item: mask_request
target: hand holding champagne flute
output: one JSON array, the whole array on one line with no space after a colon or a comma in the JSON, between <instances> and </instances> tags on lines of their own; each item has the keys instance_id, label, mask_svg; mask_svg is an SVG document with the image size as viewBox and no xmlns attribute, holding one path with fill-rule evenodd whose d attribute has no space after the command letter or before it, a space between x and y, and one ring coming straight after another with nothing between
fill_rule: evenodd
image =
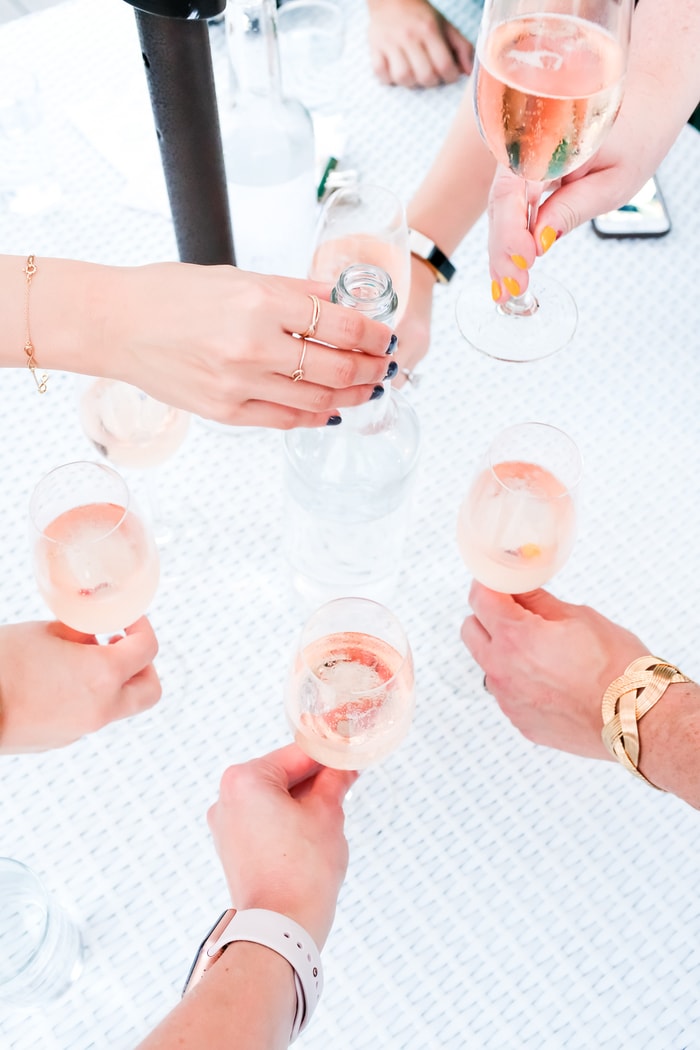
<instances>
[{"instance_id":1,"label":"hand holding champagne flute","mask_svg":"<svg viewBox=\"0 0 700 1050\"><path fill-rule=\"evenodd\" d=\"M387 608L368 599L347 597L334 600L320 607L305 624L289 672L286 689L286 713L298 746L318 762L335 769L363 769L383 759L401 744L410 727L415 704L413 662L409 643L399 621Z\"/></svg>"},{"instance_id":2,"label":"hand holding champagne flute","mask_svg":"<svg viewBox=\"0 0 700 1050\"><path fill-rule=\"evenodd\" d=\"M524 593L543 586L565 563L573 546L576 527L576 494L582 471L582 461L575 443L562 431L550 425L530 422L509 427L499 433L491 444L482 467L474 478L461 506L458 519L458 545L465 564L477 580L493 590L513 594Z\"/></svg>"},{"instance_id":3,"label":"hand holding champagne flute","mask_svg":"<svg viewBox=\"0 0 700 1050\"><path fill-rule=\"evenodd\" d=\"M518 0L486 0L479 34L473 80L476 115L482 137L497 161L522 178L531 228L541 194L547 183L557 180L585 164L600 147L616 117L621 104L629 44L633 0ZM546 357L568 344L576 328L577 312L573 299L561 285L548 279L537 296L529 290L521 296L517 280L492 274L495 307L477 292L462 294L456 311L461 334L479 351L502 360L525 361ZM528 262L513 255L514 264L525 269ZM501 303L504 286L512 298Z\"/></svg>"},{"instance_id":4,"label":"hand holding champagne flute","mask_svg":"<svg viewBox=\"0 0 700 1050\"><path fill-rule=\"evenodd\" d=\"M80 633L108 636L118 633L139 619L147 609L157 590L159 578L159 559L155 541L120 475L106 465L83 461L54 468L37 484L30 501L34 567L39 591L56 618Z\"/></svg>"}]
</instances>

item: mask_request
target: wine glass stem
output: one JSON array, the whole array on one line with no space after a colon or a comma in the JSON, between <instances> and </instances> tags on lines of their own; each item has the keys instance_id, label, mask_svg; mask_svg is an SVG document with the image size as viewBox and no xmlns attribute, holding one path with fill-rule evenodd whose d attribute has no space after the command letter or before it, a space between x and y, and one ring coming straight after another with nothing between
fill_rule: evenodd
<instances>
[{"instance_id":1,"label":"wine glass stem","mask_svg":"<svg viewBox=\"0 0 700 1050\"><path fill-rule=\"evenodd\" d=\"M536 313L539 308L539 302L529 288L525 292L518 296L513 297L503 304L499 304L498 308L501 312L510 316L525 317L531 316ZM531 234L536 223L542 189L542 184L537 182L533 183L524 180L525 203L527 212L527 227Z\"/></svg>"}]
</instances>

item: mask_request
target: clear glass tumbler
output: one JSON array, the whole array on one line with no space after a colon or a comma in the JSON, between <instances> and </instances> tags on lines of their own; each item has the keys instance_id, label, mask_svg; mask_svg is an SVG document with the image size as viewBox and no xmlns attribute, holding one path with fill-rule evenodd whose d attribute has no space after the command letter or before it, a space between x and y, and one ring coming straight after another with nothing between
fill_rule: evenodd
<instances>
[{"instance_id":1,"label":"clear glass tumbler","mask_svg":"<svg viewBox=\"0 0 700 1050\"><path fill-rule=\"evenodd\" d=\"M56 1000L66 993L82 972L84 946L80 929L69 915L49 894L36 874L20 861L0 857L0 1001L14 1006L40 1006Z\"/></svg>"}]
</instances>

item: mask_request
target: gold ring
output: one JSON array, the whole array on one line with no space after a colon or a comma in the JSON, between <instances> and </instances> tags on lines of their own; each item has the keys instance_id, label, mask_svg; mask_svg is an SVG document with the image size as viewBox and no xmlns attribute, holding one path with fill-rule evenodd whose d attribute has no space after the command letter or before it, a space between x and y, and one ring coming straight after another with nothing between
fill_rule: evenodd
<instances>
[{"instance_id":1,"label":"gold ring","mask_svg":"<svg viewBox=\"0 0 700 1050\"><path fill-rule=\"evenodd\" d=\"M307 329L303 332L298 334L303 338L311 338L314 336L320 315L320 301L316 295L311 294L308 296L311 300L313 305L313 310L310 323Z\"/></svg>"},{"instance_id":2,"label":"gold ring","mask_svg":"<svg viewBox=\"0 0 700 1050\"><path fill-rule=\"evenodd\" d=\"M307 345L307 341L305 337L301 335L302 345L302 349L297 369L292 373L290 378L294 382L302 381L304 377L303 365L305 357Z\"/></svg>"}]
</instances>

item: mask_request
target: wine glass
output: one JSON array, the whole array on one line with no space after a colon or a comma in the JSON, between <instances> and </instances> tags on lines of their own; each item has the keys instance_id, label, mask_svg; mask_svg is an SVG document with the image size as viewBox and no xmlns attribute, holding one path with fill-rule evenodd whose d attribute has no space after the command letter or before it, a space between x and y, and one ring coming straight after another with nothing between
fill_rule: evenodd
<instances>
[{"instance_id":1,"label":"wine glass","mask_svg":"<svg viewBox=\"0 0 700 1050\"><path fill-rule=\"evenodd\" d=\"M79 461L54 468L38 482L30 499L29 513L32 530L33 562L39 591L56 618L77 631L107 638L120 633L144 614L156 593L159 580L159 555L153 536L121 476L109 466L93 462Z\"/></svg>"},{"instance_id":2,"label":"wine glass","mask_svg":"<svg viewBox=\"0 0 700 1050\"><path fill-rule=\"evenodd\" d=\"M103 457L120 468L132 468L140 471L145 483L146 495L154 536L161 551L172 550L173 557L166 560L182 565L191 562L196 545L193 540L207 532L200 523L189 523L171 513L163 514L157 480L157 469L177 451L187 436L191 418L189 413L160 402L128 383L112 379L82 376L77 379L79 420L84 433ZM165 576L173 576L172 567L168 564Z\"/></svg>"},{"instance_id":3,"label":"wine glass","mask_svg":"<svg viewBox=\"0 0 700 1050\"><path fill-rule=\"evenodd\" d=\"M304 626L291 664L286 687L286 714L297 744L316 761L336 769L363 769L382 760L400 745L410 728L415 704L413 662L409 644L401 624L387 608L368 599L348 597L329 601L314 612Z\"/></svg>"},{"instance_id":4,"label":"wine glass","mask_svg":"<svg viewBox=\"0 0 700 1050\"><path fill-rule=\"evenodd\" d=\"M311 279L335 285L342 271L351 265L359 263L373 264L388 272L397 295L398 306L394 324L398 324L406 307L410 288L410 250L405 209L400 199L391 191L377 185L359 183L353 186L334 191L325 202L316 230L313 255L309 271Z\"/></svg>"},{"instance_id":5,"label":"wine glass","mask_svg":"<svg viewBox=\"0 0 700 1050\"><path fill-rule=\"evenodd\" d=\"M542 586L562 567L571 552L575 538L577 492L582 473L582 460L576 445L570 437L554 426L535 422L528 422L506 428L495 436L459 510L457 539L463 560L476 579L493 590L513 594L524 593Z\"/></svg>"},{"instance_id":6,"label":"wine glass","mask_svg":"<svg viewBox=\"0 0 700 1050\"><path fill-rule=\"evenodd\" d=\"M529 228L534 228L539 198L547 185L580 167L598 150L614 121L621 104L629 43L633 0L493 0L486 0L477 43L473 80L474 102L480 133L497 161L522 178ZM463 292L457 304L457 321L462 334L473 347L489 356L506 361L522 362L547 357L567 345L576 331L577 307L570 293L557 282L537 275L526 292L496 306L475 288Z\"/></svg>"}]
</instances>

